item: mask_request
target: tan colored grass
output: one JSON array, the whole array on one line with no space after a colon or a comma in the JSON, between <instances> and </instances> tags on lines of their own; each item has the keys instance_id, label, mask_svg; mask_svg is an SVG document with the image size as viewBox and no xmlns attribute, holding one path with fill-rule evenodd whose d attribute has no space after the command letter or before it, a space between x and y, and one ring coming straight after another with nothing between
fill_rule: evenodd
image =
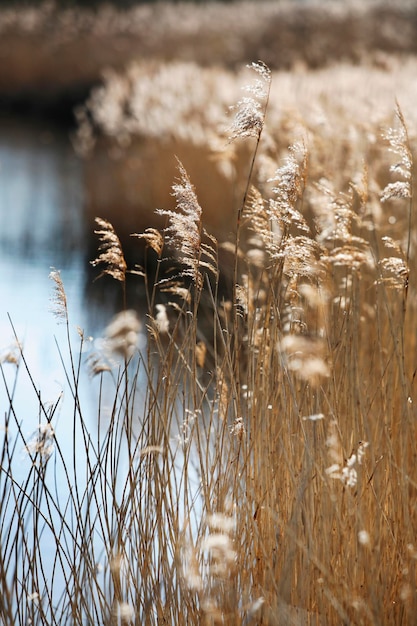
<instances>
[{"instance_id":1,"label":"tan colored grass","mask_svg":"<svg viewBox=\"0 0 417 626\"><path fill-rule=\"evenodd\" d=\"M355 125L348 114L348 101L328 101L328 121L318 125L315 112L304 103L309 133L303 147L294 124L286 130L293 146L282 153L274 139L274 120L296 119L275 104L273 87L265 125L246 149L248 173L253 153L262 162L252 181L255 187L244 208L239 241L235 276L232 302L226 302L218 287L219 266L213 247L206 263L200 224L204 209L185 164L181 164L173 188L179 214L168 211L169 225L160 235L169 245L160 249L178 262L172 274L159 276L149 295L147 347L138 353L128 341L133 326L124 322L113 335L130 347L122 365L97 368L98 430L87 425L77 392L83 365L72 348L68 379L73 395L74 441L80 442L86 455L80 470L75 443L70 462L65 454L53 408L46 407L34 384L34 396L42 429L48 423L48 455L26 440L13 406L14 382L7 377L4 368L17 366L1 360L2 381L8 398L0 479L2 519L11 519L0 550L1 617L5 623L85 623L249 624L414 625L417 608L416 535L417 440L415 402L417 288L416 283L413 151L415 118L381 98L375 121L365 114L368 105L358 97ZM63 593L45 573L38 531L48 534L56 549L55 570L66 574ZM369 76L362 68L327 69L329 97L354 78ZM26 479L14 480L15 446L22 441L31 459ZM54 489L54 464L64 469L66 500ZM408 182L407 193L388 198L398 181ZM373 134L364 151L359 126ZM316 100L325 83L311 79ZM184 215L193 222L186 240ZM381 120L392 130L376 134ZM382 89L386 77L383 72L374 83ZM111 388L114 401L103 403ZM35 526L27 539L29 519Z\"/></svg>"},{"instance_id":2,"label":"tan colored grass","mask_svg":"<svg viewBox=\"0 0 417 626\"><path fill-rule=\"evenodd\" d=\"M102 87L93 93L86 106L95 123L93 128L80 118L79 137L87 136L91 156L86 162L87 207L92 217L98 214L114 222L125 246L129 232L163 226L154 213L156 207L173 208L175 204L171 194L171 186L176 174L176 156L181 160L198 192L199 202L204 208L203 223L220 241L234 238L235 218L247 179L250 157L250 145L244 142L227 143L234 114L228 108L243 97L242 87L250 80L249 70L243 69L235 74L222 69L202 68L194 64L176 63L165 65L143 63L132 67L125 75L109 74ZM277 163L286 158L288 147L295 143L304 143L309 155L308 176L310 182L329 178L335 190L348 192L351 181L358 196L365 189L369 197L367 205L368 217L378 221L389 205L380 205L379 193L390 181L389 158L382 132L392 126L397 100L408 123L412 152L415 144L415 59L389 56L384 66L342 64L312 71L274 71L264 137L256 164L256 174L264 191L270 193ZM314 186L310 185L303 199L304 216L310 214L310 205L317 200Z\"/></svg>"},{"instance_id":3,"label":"tan colored grass","mask_svg":"<svg viewBox=\"0 0 417 626\"><path fill-rule=\"evenodd\" d=\"M0 89L6 96L37 95L39 101L46 102L65 96L73 100L79 90L98 83L104 67L120 71L134 59L147 59L193 61L204 66L223 66L235 68L251 59L262 59L272 68L291 69L297 65L318 68L333 62L345 61L356 63L369 59L384 65L386 53L408 54L415 52L415 7L412 0L399 0L394 3L369 0L365 3L354 0L335 2L310 2L302 4L288 0L225 3L215 2L195 4L188 2L139 4L124 12L106 4L99 10L72 7L60 8L52 3L42 3L37 7L2 7L0 15L0 56L8 61L2 64L0 74Z\"/></svg>"}]
</instances>

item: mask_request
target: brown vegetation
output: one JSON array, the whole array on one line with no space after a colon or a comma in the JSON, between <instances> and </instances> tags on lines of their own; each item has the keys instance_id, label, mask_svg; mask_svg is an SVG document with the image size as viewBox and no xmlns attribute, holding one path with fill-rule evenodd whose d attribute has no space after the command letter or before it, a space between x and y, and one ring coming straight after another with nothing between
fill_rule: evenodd
<instances>
[{"instance_id":1,"label":"brown vegetation","mask_svg":"<svg viewBox=\"0 0 417 626\"><path fill-rule=\"evenodd\" d=\"M155 59L162 62L177 60L208 66L238 67L252 59L263 59L272 69L290 69L300 63L313 69L338 61L358 63L368 59L380 64L382 53L410 54L416 51L416 11L414 3L404 0L393 4L376 2L301 3L295 2L242 2L229 5L215 2L197 6L187 3L140 5L127 11L119 11L108 6L96 11L56 8L52 2L37 8L0 10L0 92L2 99L27 98L41 102L61 102L65 97L72 101L98 82L105 67L122 72L129 62Z\"/></svg>"},{"instance_id":2,"label":"brown vegetation","mask_svg":"<svg viewBox=\"0 0 417 626\"><path fill-rule=\"evenodd\" d=\"M239 71L205 68L190 62L140 61L121 73L111 72L78 113L77 148L85 153L91 217L96 214L100 247L94 263L121 286L121 313L109 323L101 343L83 359L87 338L80 329L80 346L73 347L65 290L58 271L53 270L55 312L68 331L68 355L61 354L72 403L73 442L61 441L58 408L62 397L46 405L34 380L32 410L40 422L31 437L26 436L14 407L21 370L32 379L21 344L0 353L1 383L7 397L0 470L0 591L0 618L3 624L83 624L308 625L413 626L417 612L417 528L416 335L417 313L415 184L416 118L415 58L378 57L378 65L344 63L316 70L270 71L261 63ZM157 262L155 280L125 256L123 238L130 230ZM126 280L144 281L147 300L144 321L126 307ZM97 423L90 422L81 403L79 389L89 372L97 382ZM219 291L222 251L231 257L231 299ZM45 541L53 547L52 567L41 547Z\"/></svg>"},{"instance_id":3,"label":"brown vegetation","mask_svg":"<svg viewBox=\"0 0 417 626\"><path fill-rule=\"evenodd\" d=\"M176 155L188 170L204 210L204 225L222 241L230 239L235 227L236 212L246 182L250 160L247 143L229 141L233 112L229 108L244 95L242 88L248 78L247 68L235 73L221 69L204 68L188 63L142 63L130 67L126 74L108 73L102 86L94 90L86 105L78 111L79 125L76 145L87 157L85 162L86 204L91 222L98 213L113 222L127 248L130 232L160 225L155 215L156 207L172 208L171 184L175 177ZM311 184L325 178L331 179L335 189L347 192L352 179L356 182L362 177L365 162L368 170L370 202L387 183L387 149L381 137L384 129L392 124L393 112L398 100L408 122L411 146L414 150L417 122L414 103L417 96L414 78L417 68L416 58L387 57L382 68L365 65L340 64L314 71L274 71L264 139L255 168L255 179L266 189L276 163L286 154L288 146L296 142L305 142L309 153L308 177ZM309 194L304 200L304 211L309 213L311 200Z\"/></svg>"},{"instance_id":4,"label":"brown vegetation","mask_svg":"<svg viewBox=\"0 0 417 626\"><path fill-rule=\"evenodd\" d=\"M168 227L140 234L154 255L178 261L169 273L160 273L152 285L141 268L128 267L112 224L99 219L100 252L96 262L124 288L129 271L147 286L148 308L145 330L134 312L125 310L110 323L102 343L84 364L69 340L69 357L63 361L73 399L73 454L69 461L56 417L59 400L47 407L33 382L39 425L31 438L25 437L14 409L19 364L31 375L21 346L2 352L0 371L9 402L3 437L0 508L3 532L0 554L1 616L3 624L156 624L369 625L414 624L417 607L416 412L416 228L411 128L398 105L391 123L376 145L387 155L383 186L374 180L373 151L344 190L337 143L316 144L329 151L324 180L314 181L314 153L301 142L294 143L280 161L268 161L268 180L254 178L242 196L235 226L233 296L231 302L218 295L217 241L204 230L202 206L186 170L180 163L173 189L176 209L163 211ZM231 131L234 141L250 142L248 169L252 174L271 141L265 125L265 107L271 100L271 73L262 65L253 65L258 79L237 108ZM97 378L97 426L87 421L77 393L87 365ZM56 270L54 306L60 320L70 327L65 289ZM23 447L29 459L24 480L16 478L16 450ZM54 546L53 573L40 547L41 537ZM344 147L356 151L345 136ZM205 321L211 310L210 333ZM81 349L87 340L80 330ZM58 484L58 471L67 480Z\"/></svg>"}]
</instances>

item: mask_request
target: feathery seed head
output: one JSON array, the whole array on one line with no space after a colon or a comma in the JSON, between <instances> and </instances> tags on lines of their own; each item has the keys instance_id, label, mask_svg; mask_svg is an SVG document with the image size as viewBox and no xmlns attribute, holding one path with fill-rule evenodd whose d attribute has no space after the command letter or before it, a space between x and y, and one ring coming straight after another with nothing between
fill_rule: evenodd
<instances>
[{"instance_id":1,"label":"feathery seed head","mask_svg":"<svg viewBox=\"0 0 417 626\"><path fill-rule=\"evenodd\" d=\"M313 385L318 385L323 378L329 377L330 373L330 368L325 359L325 342L319 338L293 334L289 334L284 336L280 343L280 349L282 356L285 356L287 366L290 371L294 372L297 376Z\"/></svg>"},{"instance_id":2,"label":"feathery seed head","mask_svg":"<svg viewBox=\"0 0 417 626\"><path fill-rule=\"evenodd\" d=\"M331 459L335 462L326 469L326 473L330 478L340 480L345 486L354 488L357 485L358 475L357 465L362 465L366 449L369 445L367 441L359 442L357 451L352 454L343 465L343 457L340 442L340 437L337 428L336 422L332 421L329 426L331 430L325 444L329 447L329 452Z\"/></svg>"},{"instance_id":3,"label":"feathery seed head","mask_svg":"<svg viewBox=\"0 0 417 626\"><path fill-rule=\"evenodd\" d=\"M202 267L215 273L214 258L214 252L211 246L202 242L203 229L202 224L202 209L199 204L195 190L182 163L177 159L180 178L173 186L173 195L176 200L176 212L162 209L156 213L169 217L169 223L164 232L166 244L174 250L177 258L183 266L181 276L191 278L195 286L201 289L203 281Z\"/></svg>"},{"instance_id":4,"label":"feathery seed head","mask_svg":"<svg viewBox=\"0 0 417 626\"><path fill-rule=\"evenodd\" d=\"M398 104L397 103L396 112L396 117L399 124L394 128L390 128L383 134L383 138L389 142L390 146L389 150L399 157L399 161L391 166L391 171L399 173L405 179L410 179L413 160L412 154L410 148L407 128L403 114Z\"/></svg>"},{"instance_id":5,"label":"feathery seed head","mask_svg":"<svg viewBox=\"0 0 417 626\"><path fill-rule=\"evenodd\" d=\"M125 282L127 268L120 241L111 223L96 216L95 220L100 229L93 231L98 235L101 243L99 247L100 255L90 263L95 267L102 264L104 268L98 278L106 274L121 282Z\"/></svg>"},{"instance_id":6,"label":"feathery seed head","mask_svg":"<svg viewBox=\"0 0 417 626\"><path fill-rule=\"evenodd\" d=\"M242 417L237 417L234 422L232 426L230 428L230 433L237 438L238 441L241 441L246 435L246 428Z\"/></svg>"},{"instance_id":7,"label":"feathery seed head","mask_svg":"<svg viewBox=\"0 0 417 626\"><path fill-rule=\"evenodd\" d=\"M166 306L162 304L156 304L157 313L154 320L154 326L158 333L165 334L169 332L169 319L168 319Z\"/></svg>"},{"instance_id":8,"label":"feathery seed head","mask_svg":"<svg viewBox=\"0 0 417 626\"><path fill-rule=\"evenodd\" d=\"M413 162L413 157L411 152L406 124L401 109L397 103L396 114L398 125L394 128L390 128L383 134L383 138L387 140L390 146L389 150L399 158L390 168L390 171L399 176L402 180L387 184L383 190L381 196L381 201L384 202L393 199L410 199L412 195L411 183Z\"/></svg>"},{"instance_id":9,"label":"feathery seed head","mask_svg":"<svg viewBox=\"0 0 417 626\"><path fill-rule=\"evenodd\" d=\"M52 305L52 310L54 314L59 321L66 322L68 318L67 300L65 291L61 276L59 271L53 268L52 267L49 277L54 283L54 295L51 299Z\"/></svg>"},{"instance_id":10,"label":"feathery seed head","mask_svg":"<svg viewBox=\"0 0 417 626\"><path fill-rule=\"evenodd\" d=\"M169 278L159 281L160 290L165 293L169 293L179 298L184 302L188 304L191 302L191 295L190 291L184 284L177 280ZM177 306L172 303L169 304L175 307Z\"/></svg>"},{"instance_id":11,"label":"feathery seed head","mask_svg":"<svg viewBox=\"0 0 417 626\"><path fill-rule=\"evenodd\" d=\"M111 367L105 360L101 354L93 353L88 356L87 362L89 373L91 377L101 374L105 372L111 372Z\"/></svg>"},{"instance_id":12,"label":"feathery seed head","mask_svg":"<svg viewBox=\"0 0 417 626\"><path fill-rule=\"evenodd\" d=\"M235 518L230 516L223 513L217 512L207 516L206 520L208 525L211 530L215 530L229 534L234 533L236 526L236 522Z\"/></svg>"},{"instance_id":13,"label":"feathery seed head","mask_svg":"<svg viewBox=\"0 0 417 626\"><path fill-rule=\"evenodd\" d=\"M253 85L249 85L246 90L255 94L260 98L267 98L269 93L269 86L272 78L272 74L270 69L263 61L253 62L246 66L256 72L260 77Z\"/></svg>"},{"instance_id":14,"label":"feathery seed head","mask_svg":"<svg viewBox=\"0 0 417 626\"><path fill-rule=\"evenodd\" d=\"M0 365L4 363L9 363L14 365L18 364L23 350L22 346L16 341L11 345L4 349L0 350Z\"/></svg>"},{"instance_id":15,"label":"feathery seed head","mask_svg":"<svg viewBox=\"0 0 417 626\"><path fill-rule=\"evenodd\" d=\"M233 543L230 537L227 533L220 532L216 532L208 535L206 539L202 543L202 550L207 552L210 557L210 574L216 578L226 578L230 573L231 568L235 565L237 556L236 552L233 547Z\"/></svg>"},{"instance_id":16,"label":"feathery seed head","mask_svg":"<svg viewBox=\"0 0 417 626\"><path fill-rule=\"evenodd\" d=\"M387 184L383 191L381 195L381 202L385 202L392 199L407 199L411 198L411 188L410 184L408 180L401 181L397 181L392 183Z\"/></svg>"},{"instance_id":17,"label":"feathery seed head","mask_svg":"<svg viewBox=\"0 0 417 626\"><path fill-rule=\"evenodd\" d=\"M381 270L381 276L378 281L378 282L383 284L390 288L400 290L407 287L409 278L409 269L404 259L392 256L384 258L379 261L379 266Z\"/></svg>"},{"instance_id":18,"label":"feathery seed head","mask_svg":"<svg viewBox=\"0 0 417 626\"><path fill-rule=\"evenodd\" d=\"M275 197L265 201L257 189L252 187L245 212L252 229L261 240L270 259L274 262L289 258L290 254L289 250L283 249L283 245L289 245L288 239L290 232L299 231L309 234L310 230L304 217L297 208L297 203L302 196L304 190L307 164L306 147L302 144L297 143L290 147L288 156L283 166L277 169L273 177L269 178L267 182L273 183L272 191ZM306 250L297 255L300 259L305 258L307 249L312 250L313 241L305 238L301 247L306 244ZM292 242L297 241L293 235Z\"/></svg>"},{"instance_id":19,"label":"feathery seed head","mask_svg":"<svg viewBox=\"0 0 417 626\"><path fill-rule=\"evenodd\" d=\"M198 557L197 552L191 542L187 542L182 548L180 553L181 555L181 563L182 575L188 589L197 593L203 591L203 581L199 569Z\"/></svg>"},{"instance_id":20,"label":"feathery seed head","mask_svg":"<svg viewBox=\"0 0 417 626\"><path fill-rule=\"evenodd\" d=\"M165 241L176 253L180 262L184 265L184 269L183 274L191 277L195 284L200 284L201 280L201 276L199 268L199 261L201 245L201 222L202 210L198 202L196 194L184 167L178 160L178 167L180 175L179 181L173 185L173 194L176 199L177 211L159 210L156 212L169 218L169 224L164 232L165 236Z\"/></svg>"},{"instance_id":21,"label":"feathery seed head","mask_svg":"<svg viewBox=\"0 0 417 626\"><path fill-rule=\"evenodd\" d=\"M307 168L307 151L304 143L296 143L289 147L289 153L284 164L276 170L275 175L267 181L269 182L276 183L272 190L276 195L278 204L281 210L287 211L291 212L295 208L295 204L302 195L305 184ZM309 230L303 217L297 212L293 215L295 216L299 227L303 230Z\"/></svg>"},{"instance_id":22,"label":"feathery seed head","mask_svg":"<svg viewBox=\"0 0 417 626\"><path fill-rule=\"evenodd\" d=\"M29 456L35 460L39 460L42 465L47 462L53 453L55 445L54 436L55 438L54 430L50 422L43 424L39 424L37 428L31 436L25 447L25 450Z\"/></svg>"},{"instance_id":23,"label":"feathery seed head","mask_svg":"<svg viewBox=\"0 0 417 626\"><path fill-rule=\"evenodd\" d=\"M401 290L408 286L409 274L409 267L404 257L400 243L387 236L381 238L386 248L393 250L398 256L390 256L382 258L379 263L381 274L377 282L383 284L389 288Z\"/></svg>"},{"instance_id":24,"label":"feathery seed head","mask_svg":"<svg viewBox=\"0 0 417 626\"><path fill-rule=\"evenodd\" d=\"M141 330L141 324L137 317L136 312L132 310L127 310L121 312L115 316L105 330L106 344L107 349L112 353L116 353L126 358L131 358L138 345L139 334Z\"/></svg>"},{"instance_id":25,"label":"feathery seed head","mask_svg":"<svg viewBox=\"0 0 417 626\"><path fill-rule=\"evenodd\" d=\"M263 129L264 123L264 116L261 104L252 98L244 97L237 104L237 110L231 130L230 140L241 138L258 137Z\"/></svg>"},{"instance_id":26,"label":"feathery seed head","mask_svg":"<svg viewBox=\"0 0 417 626\"><path fill-rule=\"evenodd\" d=\"M154 250L158 256L161 256L163 248L164 242L163 235L156 229L152 228L148 228L142 233L134 233L130 236L145 240L147 246L148 246Z\"/></svg>"},{"instance_id":27,"label":"feathery seed head","mask_svg":"<svg viewBox=\"0 0 417 626\"><path fill-rule=\"evenodd\" d=\"M256 72L259 77L253 84L245 86L244 90L251 95L248 97L243 97L235 106L230 108L237 110L230 130L229 142L239 138L259 137L263 129L265 121L266 108L269 96L271 81L271 72L269 68L261 62L250 64L248 67Z\"/></svg>"}]
</instances>

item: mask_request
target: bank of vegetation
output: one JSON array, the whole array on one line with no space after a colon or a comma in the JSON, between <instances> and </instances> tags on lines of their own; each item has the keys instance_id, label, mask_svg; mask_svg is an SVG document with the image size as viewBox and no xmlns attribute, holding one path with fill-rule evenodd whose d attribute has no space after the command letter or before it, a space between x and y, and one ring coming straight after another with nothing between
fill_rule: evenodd
<instances>
[{"instance_id":1,"label":"bank of vegetation","mask_svg":"<svg viewBox=\"0 0 417 626\"><path fill-rule=\"evenodd\" d=\"M172 191L176 206L158 211L162 224L136 230L133 238L158 269L151 281L141 266L129 264L112 222L98 217L95 227L98 249L92 265L120 287L120 313L108 324L103 341L85 356L88 338L82 329L75 344L64 285L58 271L52 271L55 314L68 330L68 346L60 346L73 412L59 416L60 398L47 405L33 380L39 426L29 438L14 407L21 376L30 376L30 365L19 343L2 353L0 369L9 404L4 409L0 481L1 548L0 553L1 621L5 624L315 624L412 625L416 614L416 358L416 240L414 156L415 124L394 101L388 126L359 140L359 128L352 125L339 144L331 134L302 133L295 117L287 117L287 148L278 148L268 124L273 121L274 74L262 63L254 63L229 121L226 148L236 151L235 167L243 167L231 238L214 238L204 223L204 205L183 161L177 159ZM145 283L148 313L143 323L125 304L127 278ZM78 391L89 374L96 383L96 420L86 414ZM73 444L60 438L60 420L69 419L73 425ZM229 291L220 288L223 255L229 255ZM337 135L339 118L334 115L331 128Z\"/></svg>"},{"instance_id":2,"label":"bank of vegetation","mask_svg":"<svg viewBox=\"0 0 417 626\"><path fill-rule=\"evenodd\" d=\"M295 67L319 68L336 62L345 61L357 64L366 61L380 66L386 54L414 54L416 50L416 5L406 0L394 4L374 1L363 3L351 1L305 2L300 0L283 2L143 2L120 8L121 4L101 3L92 8L82 4L46 2L42 3L4 4L0 5L0 105L54 116L69 119L68 111L85 99L90 89L101 82L103 70L111 69L122 73L131 62L153 60L194 62L199 65L236 69L252 59L261 59L274 69L291 69Z\"/></svg>"}]
</instances>

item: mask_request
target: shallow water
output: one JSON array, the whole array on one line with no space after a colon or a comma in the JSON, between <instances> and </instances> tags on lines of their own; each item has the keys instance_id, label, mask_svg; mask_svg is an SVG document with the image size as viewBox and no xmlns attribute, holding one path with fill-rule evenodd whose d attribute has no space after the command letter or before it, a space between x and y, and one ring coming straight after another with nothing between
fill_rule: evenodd
<instances>
[{"instance_id":1,"label":"shallow water","mask_svg":"<svg viewBox=\"0 0 417 626\"><path fill-rule=\"evenodd\" d=\"M87 248L88 234L84 212L83 167L73 150L68 134L62 130L8 118L0 118L0 350L9 344L13 339L10 317L20 340L24 342L25 353L35 377L45 382L56 372L57 354L55 336L66 339L51 310L51 298L53 294L53 284L49 278L51 267L60 270L67 296L71 327L81 327L89 336L100 332L112 313L102 297L99 306L85 296L93 277L89 269Z\"/></svg>"},{"instance_id":2,"label":"shallow water","mask_svg":"<svg viewBox=\"0 0 417 626\"><path fill-rule=\"evenodd\" d=\"M60 350L67 369L70 365L66 328L53 313L52 299L54 292L54 284L49 277L52 267L60 270L68 302L70 335L74 358L79 359L80 336L77 329L82 329L86 338L98 339L118 307L111 284L100 281L94 282L89 261L91 250L91 233L84 211L83 165L74 152L68 134L60 129L9 118L0 118L0 354L15 341L14 332L23 345L24 353L33 383L21 363L13 404L18 420L22 422L22 433L28 437L39 423L39 403L36 393L40 391L43 403L55 403L62 392L63 398L54 420L58 435L69 442L72 434L72 399L64 368L61 362ZM84 416L95 430L97 422L97 383L89 378L84 354L80 387ZM0 384L0 406L3 417L8 408L8 402L3 384ZM8 384L11 389L16 372L13 365L4 364ZM94 349L94 341L87 341L84 347Z\"/></svg>"},{"instance_id":3,"label":"shallow water","mask_svg":"<svg viewBox=\"0 0 417 626\"><path fill-rule=\"evenodd\" d=\"M36 441L38 423L46 424L46 417L39 408L38 392L47 412L57 405L52 424L56 438L53 454L48 463L43 484L64 512L74 484L82 495L91 485L86 463L86 447L79 424L79 417L61 359L61 353L66 369L70 372L66 327L51 312L54 283L48 278L52 267L60 270L68 301L71 339L74 359L82 358L83 363L79 389L79 398L86 429L94 447L107 429L115 395L111 381L107 376L100 391L98 377L92 380L87 374L84 353L80 357L78 327L94 339L85 346L93 346L117 308L111 284L99 281L94 284L88 261L91 237L83 207L83 164L76 157L67 136L62 132L0 118L0 353L13 342L15 332L23 348L30 375L21 361L18 371L14 364L3 363L0 378L0 451L5 448L4 441L17 442L10 465L5 464L0 472L0 494L12 493L25 502L30 502L32 486L26 480L34 468L24 445ZM46 520L37 539L47 588L53 578L53 597L57 602L65 586L65 573L56 564L56 535L50 530L49 523L61 533L61 519L53 507L47 508L44 498L39 509ZM8 497L0 509L0 540L19 533L22 521L17 519L14 497ZM116 488L124 493L128 468L128 456L122 446L117 471ZM141 366L138 371L135 416L140 420L142 402L148 380ZM172 433L172 441L180 483L182 479L183 458L177 432ZM189 496L193 500L201 487L198 471L190 467L186 472L194 492ZM98 533L92 542L98 558L104 559L103 543ZM28 506L23 531L30 537L33 523ZM25 558L17 564L17 577L24 578ZM99 510L90 502L89 520L94 519ZM13 394L13 412L9 412L8 394ZM135 301L140 303L140 289L136 288ZM9 557L6 546L1 557ZM75 522L69 512L69 526ZM5 415L10 418L9 424L4 422Z\"/></svg>"},{"instance_id":4,"label":"shallow water","mask_svg":"<svg viewBox=\"0 0 417 626\"><path fill-rule=\"evenodd\" d=\"M85 449L78 431L76 445L78 470L74 470L72 459L74 428L74 402L61 359L60 350L66 369L70 370L66 328L51 311L54 283L48 278L52 267L60 270L67 296L73 357L77 360L80 354L80 339L78 327L83 329L86 337L98 337L114 312L113 305L100 286L95 285L92 299L90 286L93 280L88 261L88 232L83 207L83 166L73 151L68 135L63 131L8 118L0 118L0 357L16 337L21 341L30 376L22 362L18 370L14 364L4 363L0 380L0 451L6 430L4 420L8 415L7 435L11 442L17 441L11 471L16 484L23 484L32 467L24 443L32 441L39 422L46 424L46 418L40 409L39 394L43 405L49 410L58 402L52 424L71 475L76 472L85 477ZM89 378L82 354L83 367L79 389L83 416L88 430L93 438L97 436L98 382ZM48 473L51 489L57 488L64 503L68 487L68 480L61 463L51 460ZM41 543L44 564L52 566L55 554L54 542L48 532L43 532ZM4 529L16 516L11 502L1 509L1 524ZM7 465L0 474L0 491L7 490ZM14 413L9 412L9 398L12 393ZM57 580L55 587L59 592L62 581ZM76 482L82 491L84 479Z\"/></svg>"}]
</instances>

